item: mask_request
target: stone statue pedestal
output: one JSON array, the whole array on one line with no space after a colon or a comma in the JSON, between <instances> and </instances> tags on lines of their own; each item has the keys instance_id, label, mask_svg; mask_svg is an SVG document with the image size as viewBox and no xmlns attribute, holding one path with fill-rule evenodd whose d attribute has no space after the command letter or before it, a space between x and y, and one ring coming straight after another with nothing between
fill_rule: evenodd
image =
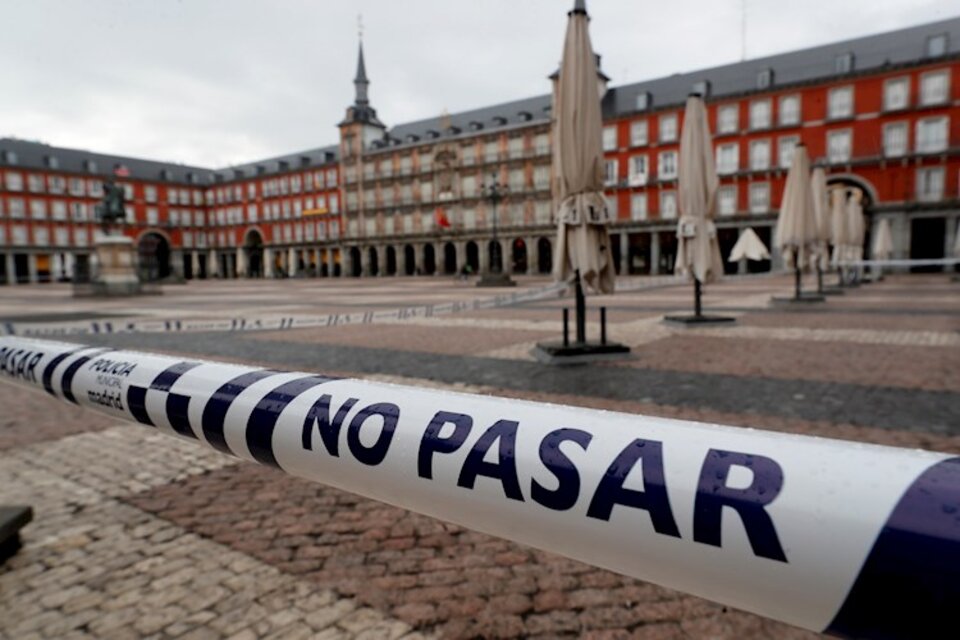
<instances>
[{"instance_id":1,"label":"stone statue pedestal","mask_svg":"<svg viewBox=\"0 0 960 640\"><path fill-rule=\"evenodd\" d=\"M163 291L158 287L147 288L143 286L136 272L136 251L132 239L124 236L99 236L95 241L96 266L89 282L74 284L74 296L114 297L121 296L132 296L144 294L159 294Z\"/></svg>"}]
</instances>

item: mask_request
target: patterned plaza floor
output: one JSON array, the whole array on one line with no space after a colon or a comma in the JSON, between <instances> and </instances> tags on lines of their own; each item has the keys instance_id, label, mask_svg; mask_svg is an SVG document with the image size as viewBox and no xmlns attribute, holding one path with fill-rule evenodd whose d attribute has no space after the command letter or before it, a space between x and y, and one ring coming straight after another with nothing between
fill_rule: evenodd
<instances>
[{"instance_id":1,"label":"patterned plaza floor","mask_svg":"<svg viewBox=\"0 0 960 640\"><path fill-rule=\"evenodd\" d=\"M137 426L122 425L42 396L0 384L0 502L33 504L37 519L24 530L24 548L0 569L0 638L397 638L401 637L806 638L812 634L668 590L244 463ZM688 311L692 303L690 286L672 286L591 299L590 334L598 334L596 304L607 305L611 338L631 345L635 357L627 361L564 369L541 366L528 353L535 342L559 337L564 298L389 324L246 333L85 336L83 341L456 390L960 453L960 285L941 274L891 277L801 309L768 306L770 296L790 293L789 277L733 279L706 288L705 308L738 318L734 327L681 330L661 323L663 314ZM441 278L199 283L166 287L164 296L110 301L73 300L66 286L0 287L0 321L29 322L99 318L205 318L270 313L322 313L394 308L434 302L467 301L492 294L456 280ZM520 287L542 286L546 280L523 278Z\"/></svg>"}]
</instances>

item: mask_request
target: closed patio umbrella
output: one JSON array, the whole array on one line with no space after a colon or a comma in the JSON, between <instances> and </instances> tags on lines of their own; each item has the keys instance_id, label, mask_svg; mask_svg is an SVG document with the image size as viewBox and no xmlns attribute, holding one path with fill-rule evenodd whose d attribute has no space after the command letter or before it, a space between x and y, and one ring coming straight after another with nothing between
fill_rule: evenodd
<instances>
[{"instance_id":1,"label":"closed patio umbrella","mask_svg":"<svg viewBox=\"0 0 960 640\"><path fill-rule=\"evenodd\" d=\"M801 270L809 265L811 248L816 243L817 233L812 191L810 187L810 164L805 145L801 144L797 145L788 174L776 228L775 243L781 249L788 266L795 270L795 300L801 300Z\"/></svg>"},{"instance_id":2,"label":"closed patio umbrella","mask_svg":"<svg viewBox=\"0 0 960 640\"><path fill-rule=\"evenodd\" d=\"M878 224L876 235L874 237L872 248L872 255L873 259L882 260L890 259L893 253L893 244L892 233L889 219L883 217Z\"/></svg>"},{"instance_id":3,"label":"closed patio umbrella","mask_svg":"<svg viewBox=\"0 0 960 640\"><path fill-rule=\"evenodd\" d=\"M847 218L848 248L847 261L858 262L863 259L863 248L865 233L865 225L862 204L863 192L858 188L852 188L847 203ZM854 277L858 282L860 278L860 266L853 268Z\"/></svg>"},{"instance_id":4,"label":"closed patio umbrella","mask_svg":"<svg viewBox=\"0 0 960 640\"><path fill-rule=\"evenodd\" d=\"M701 285L718 279L723 273L723 264L718 243L716 228L713 221L716 198L719 183L714 164L713 150L706 109L702 99L698 94L687 97L679 153L679 174L678 179L680 216L677 229L678 248L674 272L687 276L694 281L695 297L695 316L701 317Z\"/></svg>"},{"instance_id":5,"label":"closed patio umbrella","mask_svg":"<svg viewBox=\"0 0 960 640\"><path fill-rule=\"evenodd\" d=\"M556 280L569 281L573 275L577 296L577 342L585 341L584 301L580 279L598 293L613 293L615 276L607 226L612 220L603 192L602 116L598 91L598 70L588 31L589 20L583 0L577 0L569 17L555 99L554 111L558 167L555 187L558 210L557 250L553 273Z\"/></svg>"},{"instance_id":6,"label":"closed patio umbrella","mask_svg":"<svg viewBox=\"0 0 960 640\"><path fill-rule=\"evenodd\" d=\"M814 215L816 222L816 241L814 245L815 259L815 264L817 275L818 292L823 292L822 272L829 268L829 246L831 235L830 204L829 200L825 173L822 167L815 167L811 175L811 187L814 211Z\"/></svg>"},{"instance_id":7,"label":"closed patio umbrella","mask_svg":"<svg viewBox=\"0 0 960 640\"><path fill-rule=\"evenodd\" d=\"M769 251L757 234L751 228L747 228L742 233L733 247L727 260L732 263L745 259L753 261L769 260L770 256Z\"/></svg>"}]
</instances>

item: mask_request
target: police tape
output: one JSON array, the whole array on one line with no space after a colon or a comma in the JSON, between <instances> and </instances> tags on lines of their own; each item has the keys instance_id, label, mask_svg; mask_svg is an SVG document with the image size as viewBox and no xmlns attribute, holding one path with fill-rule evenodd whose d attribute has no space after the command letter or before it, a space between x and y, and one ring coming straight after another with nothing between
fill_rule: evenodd
<instances>
[{"instance_id":1,"label":"police tape","mask_svg":"<svg viewBox=\"0 0 960 640\"><path fill-rule=\"evenodd\" d=\"M509 294L466 301L456 301L384 310L359 312L350 314L295 315L256 315L228 318L213 318L162 320L120 320L66 321L43 323L25 323L7 322L0 324L2 334L41 337L55 337L110 333L218 332L277 330L372 324L441 316L470 311L498 308L556 297L568 287L568 283L556 282L540 287L515 291ZM682 282L677 276L656 276L619 286L619 291L628 292L660 287Z\"/></svg>"},{"instance_id":2,"label":"police tape","mask_svg":"<svg viewBox=\"0 0 960 640\"><path fill-rule=\"evenodd\" d=\"M304 478L812 630L852 637L935 637L954 626L960 594L960 457L945 454L425 389L15 337L0 337L0 379L43 390L57 398L124 419Z\"/></svg>"}]
</instances>

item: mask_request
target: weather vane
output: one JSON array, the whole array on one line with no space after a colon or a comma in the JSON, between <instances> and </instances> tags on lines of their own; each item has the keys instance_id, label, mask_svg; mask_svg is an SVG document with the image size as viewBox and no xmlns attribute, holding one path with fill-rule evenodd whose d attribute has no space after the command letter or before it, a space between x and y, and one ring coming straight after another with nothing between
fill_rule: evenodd
<instances>
[{"instance_id":1,"label":"weather vane","mask_svg":"<svg viewBox=\"0 0 960 640\"><path fill-rule=\"evenodd\" d=\"M357 20L358 35L360 40L362 40L363 34L363 30L362 13L358 13Z\"/></svg>"}]
</instances>

